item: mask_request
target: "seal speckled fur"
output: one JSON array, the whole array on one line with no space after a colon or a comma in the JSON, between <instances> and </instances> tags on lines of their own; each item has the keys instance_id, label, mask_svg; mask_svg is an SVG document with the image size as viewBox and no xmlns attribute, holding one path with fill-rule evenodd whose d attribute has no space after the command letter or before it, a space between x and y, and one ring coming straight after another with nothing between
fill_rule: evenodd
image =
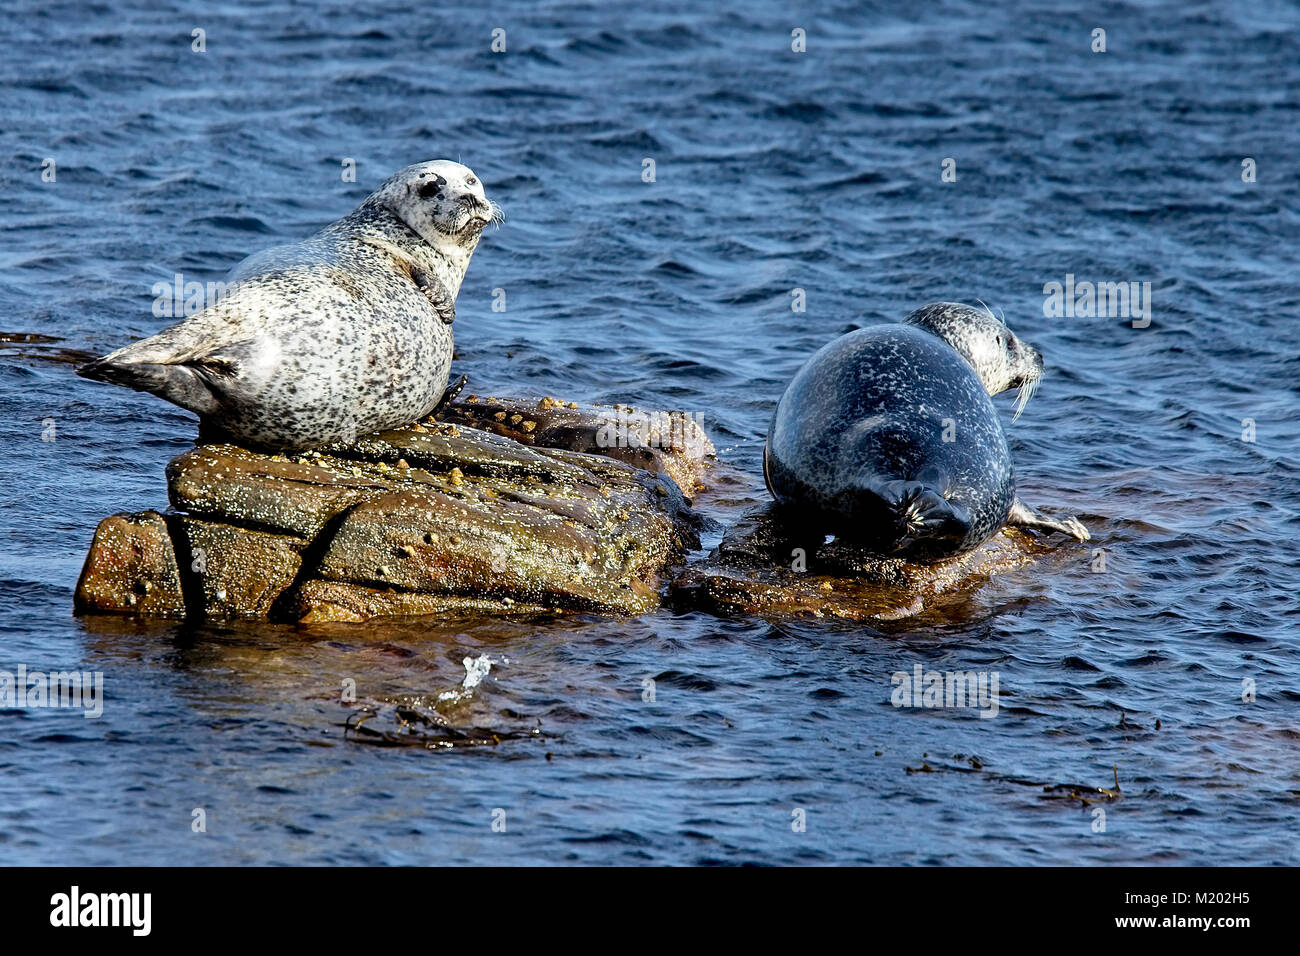
<instances>
[{"instance_id":1,"label":"seal speckled fur","mask_svg":"<svg viewBox=\"0 0 1300 956\"><path fill-rule=\"evenodd\" d=\"M877 554L933 560L975 549L1007 523L1062 532L1087 540L1088 533L1076 519L1050 519L1016 500L1014 470L1003 429L989 396L1018 385L1022 410L1043 372L1040 353L1022 342L993 313L957 303L935 303L909 314L902 324L871 327L846 334L819 350L796 376L780 400L767 439L763 466L768 486L776 500L828 532L853 540Z\"/></svg>"},{"instance_id":2,"label":"seal speckled fur","mask_svg":"<svg viewBox=\"0 0 1300 956\"><path fill-rule=\"evenodd\" d=\"M199 415L203 434L263 449L303 449L407 424L432 411L445 391L452 357L455 299L484 225L501 217L470 169L448 160L411 165L389 179L353 212L304 241L267 250L242 261L231 273L232 286L222 299L184 321L80 368L78 374L156 394Z\"/></svg>"}]
</instances>

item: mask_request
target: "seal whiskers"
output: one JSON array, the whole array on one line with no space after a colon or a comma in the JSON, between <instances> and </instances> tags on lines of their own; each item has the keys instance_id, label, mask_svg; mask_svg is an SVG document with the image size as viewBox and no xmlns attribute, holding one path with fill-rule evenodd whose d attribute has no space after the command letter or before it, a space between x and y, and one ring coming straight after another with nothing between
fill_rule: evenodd
<instances>
[{"instance_id":1,"label":"seal whiskers","mask_svg":"<svg viewBox=\"0 0 1300 956\"><path fill-rule=\"evenodd\" d=\"M1037 388L1041 378L1035 377L1029 379L1020 386L1018 393L1013 417L1013 421L1018 420Z\"/></svg>"}]
</instances>

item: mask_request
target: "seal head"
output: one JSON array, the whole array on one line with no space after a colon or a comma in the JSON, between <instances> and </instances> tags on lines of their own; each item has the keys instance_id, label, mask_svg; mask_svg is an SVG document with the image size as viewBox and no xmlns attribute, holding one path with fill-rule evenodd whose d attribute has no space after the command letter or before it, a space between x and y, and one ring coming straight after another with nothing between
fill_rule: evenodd
<instances>
[{"instance_id":1,"label":"seal head","mask_svg":"<svg viewBox=\"0 0 1300 956\"><path fill-rule=\"evenodd\" d=\"M988 395L992 396L1011 388L1020 388L1015 416L1017 420L1041 379L1044 367L1041 353L1018 338L987 306L982 311L961 303L940 302L928 305L909 313L902 323L924 329L943 339L969 363L979 377Z\"/></svg>"},{"instance_id":2,"label":"seal head","mask_svg":"<svg viewBox=\"0 0 1300 956\"><path fill-rule=\"evenodd\" d=\"M483 185L470 168L450 161L440 160L408 166L382 184L357 210L360 215L370 212L391 215L407 226L430 246L449 258L472 253L485 226L502 218L500 208L485 196Z\"/></svg>"}]
</instances>

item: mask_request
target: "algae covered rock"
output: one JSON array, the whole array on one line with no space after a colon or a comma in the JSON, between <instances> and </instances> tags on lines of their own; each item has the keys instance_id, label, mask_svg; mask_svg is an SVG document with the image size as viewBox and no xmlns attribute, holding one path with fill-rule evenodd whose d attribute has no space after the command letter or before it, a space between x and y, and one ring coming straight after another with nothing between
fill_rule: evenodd
<instances>
[{"instance_id":1,"label":"algae covered rock","mask_svg":"<svg viewBox=\"0 0 1300 956\"><path fill-rule=\"evenodd\" d=\"M704 480L705 463L715 455L715 448L697 419L681 411L642 411L620 404L611 406L585 405L545 397L533 403L471 395L448 408L441 419L493 432L528 445L561 448L614 458L634 466L671 477L689 499Z\"/></svg>"},{"instance_id":2,"label":"algae covered rock","mask_svg":"<svg viewBox=\"0 0 1300 956\"><path fill-rule=\"evenodd\" d=\"M771 506L745 516L727 534L708 558L685 569L671 585L675 605L722 614L748 613L772 617L820 617L870 621L890 621L910 618L953 599L995 574L1029 563L1048 549L1023 532L1008 528L975 550L938 562L925 564L868 555L849 544L809 535Z\"/></svg>"},{"instance_id":3,"label":"algae covered rock","mask_svg":"<svg viewBox=\"0 0 1300 956\"><path fill-rule=\"evenodd\" d=\"M114 515L100 523L75 596L78 611L322 621L358 621L381 615L538 612L555 609L634 614L659 606L661 577L697 545L696 518L672 474L680 474L693 493L700 462L689 457L713 452L702 435L680 449L651 449L651 471L621 461L627 446L611 445L612 456L589 452L605 419L565 405L564 423L544 417L540 402L493 400L489 422L545 423L517 430L528 442L445 421L427 422L292 456L269 455L226 444L200 445L167 465L170 514ZM455 417L475 421L477 412Z\"/></svg>"}]
</instances>

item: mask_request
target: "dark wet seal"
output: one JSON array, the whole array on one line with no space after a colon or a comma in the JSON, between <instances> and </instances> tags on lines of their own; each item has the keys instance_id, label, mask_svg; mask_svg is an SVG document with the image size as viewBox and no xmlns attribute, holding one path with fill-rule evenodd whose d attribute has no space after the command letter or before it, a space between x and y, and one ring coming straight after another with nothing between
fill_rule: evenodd
<instances>
[{"instance_id":1,"label":"dark wet seal","mask_svg":"<svg viewBox=\"0 0 1300 956\"><path fill-rule=\"evenodd\" d=\"M780 399L764 447L764 476L774 498L808 525L839 536L855 539L861 548L877 555L921 561L941 560L978 548L1007 524L1068 534L1084 542L1090 535L1076 518L1050 518L1027 506L1017 497L1013 464L1001 422L990 396L1019 387L1018 416L1043 375L1043 358L990 312L958 303L938 302L910 313L902 322L855 330L832 341L814 354L796 375Z\"/></svg>"}]
</instances>

